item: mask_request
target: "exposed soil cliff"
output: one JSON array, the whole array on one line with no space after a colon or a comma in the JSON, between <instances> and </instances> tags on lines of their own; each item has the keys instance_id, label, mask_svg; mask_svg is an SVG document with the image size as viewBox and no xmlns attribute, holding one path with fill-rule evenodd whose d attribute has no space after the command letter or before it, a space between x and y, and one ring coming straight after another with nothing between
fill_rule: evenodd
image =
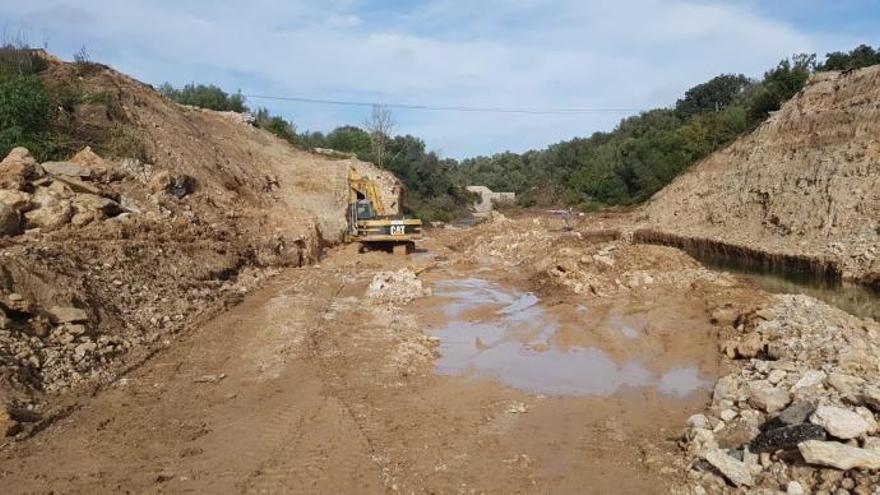
<instances>
[{"instance_id":1,"label":"exposed soil cliff","mask_svg":"<svg viewBox=\"0 0 880 495\"><path fill-rule=\"evenodd\" d=\"M654 230L755 248L765 252L809 256L828 260L837 265L842 277L871 284L880 279L880 139L880 65L851 72L817 73L802 91L754 132L708 158L681 176L654 197L646 207L648 219L644 226Z\"/></svg>"}]
</instances>

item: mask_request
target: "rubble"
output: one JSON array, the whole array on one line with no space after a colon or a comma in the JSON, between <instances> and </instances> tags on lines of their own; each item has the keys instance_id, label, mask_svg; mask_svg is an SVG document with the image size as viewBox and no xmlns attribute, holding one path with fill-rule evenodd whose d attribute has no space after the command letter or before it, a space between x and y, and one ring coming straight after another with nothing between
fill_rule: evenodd
<instances>
[{"instance_id":1,"label":"rubble","mask_svg":"<svg viewBox=\"0 0 880 495\"><path fill-rule=\"evenodd\" d=\"M375 275L367 290L366 296L378 302L400 304L406 304L419 297L429 296L431 293L430 289L424 286L415 273L408 269L402 269L396 272L380 272Z\"/></svg>"},{"instance_id":2,"label":"rubble","mask_svg":"<svg viewBox=\"0 0 880 495\"><path fill-rule=\"evenodd\" d=\"M880 469L880 453L843 444L838 442L828 441L809 440L799 444L798 448L805 461L811 464L833 467L837 469L846 470L858 468L863 469Z\"/></svg>"},{"instance_id":3,"label":"rubble","mask_svg":"<svg viewBox=\"0 0 880 495\"><path fill-rule=\"evenodd\" d=\"M820 406L810 417L811 422L824 428L828 433L837 438L845 440L856 438L866 434L870 428L869 423L858 414L842 407L824 406Z\"/></svg>"},{"instance_id":4,"label":"rubble","mask_svg":"<svg viewBox=\"0 0 880 495\"><path fill-rule=\"evenodd\" d=\"M720 449L710 449L703 453L702 457L720 472L726 478L732 483L737 486L743 485L746 486L752 486L754 482L752 474L748 466L744 463L730 456Z\"/></svg>"},{"instance_id":5,"label":"rubble","mask_svg":"<svg viewBox=\"0 0 880 495\"><path fill-rule=\"evenodd\" d=\"M767 346L767 356L747 358L738 353L731 354L736 370L716 381L711 406L699 416L706 420L699 423L688 421L683 446L687 456L703 458L700 451L713 447L727 448L730 455L741 456L759 455L761 462L753 465L754 487L774 490L796 481L795 493L810 493L821 490L833 491L844 486L873 486L880 482L880 476L874 471L852 471L856 469L878 469L880 460L875 450L880 444L876 414L877 383L880 377L876 356L880 350L880 324L872 320L862 320L807 296L777 295L769 307L740 317L741 324L732 333L730 341L721 343L722 348L734 345L748 335L760 333ZM719 477L714 483L704 475L698 478L700 486L721 486ZM747 443L741 444L753 427L761 431ZM801 456L810 465L797 467ZM845 477L834 476L840 470L847 472Z\"/></svg>"}]
</instances>

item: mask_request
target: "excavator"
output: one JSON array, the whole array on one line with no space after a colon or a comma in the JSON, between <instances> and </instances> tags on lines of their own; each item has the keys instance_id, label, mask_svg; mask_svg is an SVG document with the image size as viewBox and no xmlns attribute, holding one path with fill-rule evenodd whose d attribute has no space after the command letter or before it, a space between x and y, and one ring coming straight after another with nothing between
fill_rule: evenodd
<instances>
[{"instance_id":1,"label":"excavator","mask_svg":"<svg viewBox=\"0 0 880 495\"><path fill-rule=\"evenodd\" d=\"M415 248L415 241L421 239L422 223L420 219L400 216L388 215L376 183L372 180L359 174L355 167L350 167L348 180L349 184L348 227L346 234L346 242L358 242L366 249L389 249L395 254L405 254L413 252Z\"/></svg>"}]
</instances>

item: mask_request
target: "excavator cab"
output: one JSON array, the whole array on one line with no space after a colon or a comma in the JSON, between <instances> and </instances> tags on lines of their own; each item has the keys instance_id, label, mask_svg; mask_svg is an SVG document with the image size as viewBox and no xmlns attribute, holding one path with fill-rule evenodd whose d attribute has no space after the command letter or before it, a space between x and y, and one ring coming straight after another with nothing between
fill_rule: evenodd
<instances>
[{"instance_id":1,"label":"excavator cab","mask_svg":"<svg viewBox=\"0 0 880 495\"><path fill-rule=\"evenodd\" d=\"M349 193L348 222L349 226L347 238L349 242L359 242L365 248L389 249L396 254L405 254L415 250L415 241L421 239L421 220L399 216L386 215L385 209L376 183L368 178L362 176L352 167L349 171Z\"/></svg>"}]
</instances>

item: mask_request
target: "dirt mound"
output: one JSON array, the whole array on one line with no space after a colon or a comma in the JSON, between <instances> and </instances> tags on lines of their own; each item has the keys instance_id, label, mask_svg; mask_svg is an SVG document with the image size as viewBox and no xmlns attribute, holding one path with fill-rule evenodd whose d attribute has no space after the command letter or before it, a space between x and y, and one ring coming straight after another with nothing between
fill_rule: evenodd
<instances>
[{"instance_id":1,"label":"dirt mound","mask_svg":"<svg viewBox=\"0 0 880 495\"><path fill-rule=\"evenodd\" d=\"M844 278L868 282L880 272L880 168L880 108L875 104L880 97L880 65L851 72L819 73L813 76L806 88L754 132L708 158L681 176L654 197L646 207L649 218L645 226L666 232L754 247L769 252L807 255L832 259L839 264Z\"/></svg>"}]
</instances>

